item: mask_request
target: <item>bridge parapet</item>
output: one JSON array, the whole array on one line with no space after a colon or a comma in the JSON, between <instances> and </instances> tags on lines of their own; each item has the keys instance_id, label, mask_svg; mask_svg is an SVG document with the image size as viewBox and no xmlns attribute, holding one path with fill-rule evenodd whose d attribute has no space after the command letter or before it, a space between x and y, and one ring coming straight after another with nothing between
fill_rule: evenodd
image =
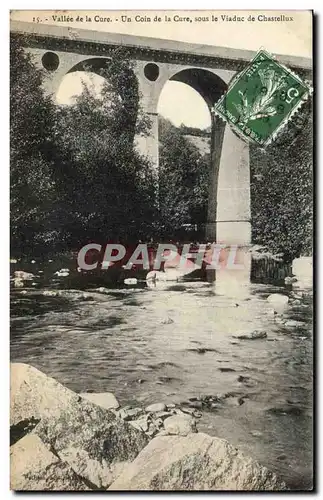
<instances>
[{"instance_id":1,"label":"bridge parapet","mask_svg":"<svg viewBox=\"0 0 323 500\"><path fill-rule=\"evenodd\" d=\"M11 33L29 35L27 42L29 46L39 47L51 45L51 50L64 50L76 52L106 56L120 46L128 49L130 57L147 59L162 62L196 65L239 71L245 67L255 55L254 51L229 48L225 47L196 44L184 42L123 34L72 28L63 26L15 21L11 21L10 27ZM292 68L312 72L312 60L308 58L276 54L278 60Z\"/></svg>"}]
</instances>

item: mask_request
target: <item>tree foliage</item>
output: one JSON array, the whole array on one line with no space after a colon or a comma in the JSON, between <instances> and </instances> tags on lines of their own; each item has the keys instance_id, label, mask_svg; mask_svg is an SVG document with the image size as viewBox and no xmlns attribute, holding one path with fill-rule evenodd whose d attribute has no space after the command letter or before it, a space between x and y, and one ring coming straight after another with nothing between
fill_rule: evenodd
<instances>
[{"instance_id":1,"label":"tree foliage","mask_svg":"<svg viewBox=\"0 0 323 500\"><path fill-rule=\"evenodd\" d=\"M310 255L312 251L313 197L313 174L312 170L313 156L312 131L313 127L310 103L307 103L285 128L277 139L264 151L254 147L251 151L252 179L251 185L253 242L264 245L274 253L282 253L286 261L302 255Z\"/></svg>"},{"instance_id":2,"label":"tree foliage","mask_svg":"<svg viewBox=\"0 0 323 500\"><path fill-rule=\"evenodd\" d=\"M181 130L175 127L167 120L159 118L159 137L160 141L159 154L159 211L161 223L161 231L166 235L174 237L184 224L204 224L206 220L208 196L209 172L209 155L202 155L197 147L181 134Z\"/></svg>"},{"instance_id":3,"label":"tree foliage","mask_svg":"<svg viewBox=\"0 0 323 500\"><path fill-rule=\"evenodd\" d=\"M211 133L211 127L209 127L202 129L194 127L190 127L183 124L181 124L179 128L180 133L183 135L190 135L200 137L210 137Z\"/></svg>"},{"instance_id":4,"label":"tree foliage","mask_svg":"<svg viewBox=\"0 0 323 500\"><path fill-rule=\"evenodd\" d=\"M148 160L137 151L134 145L134 134L145 134L149 126L138 105L138 97L135 90L129 91L134 82L132 74L122 61L119 65L115 61L110 68L100 74L106 78L100 95L95 95L85 85L81 95L77 97L75 105L58 107L56 130L58 156L60 160L57 178L62 206L67 207L73 224L68 227L73 245L81 245L84 240L137 239L143 236L143 232L149 232L153 216L155 195L153 187L152 171Z\"/></svg>"},{"instance_id":5,"label":"tree foliage","mask_svg":"<svg viewBox=\"0 0 323 500\"><path fill-rule=\"evenodd\" d=\"M39 239L41 233L44 240L48 237L46 227L55 194L55 188L52 176L52 165L48 158L48 153L51 149L53 141L52 130L54 111L54 107L50 98L44 96L42 88L42 73L34 67L30 56L24 52L20 42L16 38L12 38L10 45L10 157L11 166L10 171L11 195L11 224L12 246L17 251L28 252Z\"/></svg>"},{"instance_id":6,"label":"tree foliage","mask_svg":"<svg viewBox=\"0 0 323 500\"><path fill-rule=\"evenodd\" d=\"M150 123L140 111L137 81L129 63L118 51L101 73L105 80L101 95L96 95L84 86L83 92L72 106L56 106L51 97L45 95L42 86L42 72L35 67L31 58L22 48L20 39L12 38L10 47L11 63L11 216L12 248L15 255L42 252L46 252L48 248L59 251L78 248L88 242L113 239L137 239L150 233L154 216L155 188L148 160L134 148L134 134L146 134Z\"/></svg>"}]
</instances>

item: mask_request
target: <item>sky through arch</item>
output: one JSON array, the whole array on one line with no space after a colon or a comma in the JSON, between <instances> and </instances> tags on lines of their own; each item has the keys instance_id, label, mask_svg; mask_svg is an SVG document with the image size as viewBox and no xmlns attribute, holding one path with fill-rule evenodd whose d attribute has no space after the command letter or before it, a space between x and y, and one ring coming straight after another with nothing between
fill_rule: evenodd
<instances>
[{"instance_id":1,"label":"sky through arch","mask_svg":"<svg viewBox=\"0 0 323 500\"><path fill-rule=\"evenodd\" d=\"M169 80L164 86L160 95L157 110L160 115L168 119L176 126L180 126L182 123L187 126L204 129L211 126L211 119L208 107L205 101L196 90L184 83Z\"/></svg>"},{"instance_id":2,"label":"sky through arch","mask_svg":"<svg viewBox=\"0 0 323 500\"><path fill-rule=\"evenodd\" d=\"M208 107L206 103L199 93L188 85L181 82L172 81L168 81L161 92L158 104L158 113L165 118L169 119L175 126L180 126L182 123L188 127L205 128L210 127L211 123L211 119ZM92 90L94 94L99 95L104 82L104 78L92 72L77 71L66 74L63 78L56 94L56 101L58 104L69 105L74 102L74 97L81 94L83 88L82 81Z\"/></svg>"}]
</instances>

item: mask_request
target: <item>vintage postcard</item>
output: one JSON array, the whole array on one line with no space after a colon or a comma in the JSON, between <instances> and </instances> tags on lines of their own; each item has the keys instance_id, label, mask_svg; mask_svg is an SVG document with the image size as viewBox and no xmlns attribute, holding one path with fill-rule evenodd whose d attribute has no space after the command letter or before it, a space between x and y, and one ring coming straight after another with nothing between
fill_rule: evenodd
<instances>
[{"instance_id":1,"label":"vintage postcard","mask_svg":"<svg viewBox=\"0 0 323 500\"><path fill-rule=\"evenodd\" d=\"M15 10L10 12L10 149L11 252L10 257L11 335L10 488L17 491L306 491L315 488L313 457L313 109L312 10L178 11L48 11Z\"/></svg>"}]
</instances>

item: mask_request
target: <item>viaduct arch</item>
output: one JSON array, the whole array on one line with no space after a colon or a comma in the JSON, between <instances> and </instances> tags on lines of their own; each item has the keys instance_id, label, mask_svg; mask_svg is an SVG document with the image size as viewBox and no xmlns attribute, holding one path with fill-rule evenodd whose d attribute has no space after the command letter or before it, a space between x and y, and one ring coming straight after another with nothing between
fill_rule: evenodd
<instances>
[{"instance_id":1,"label":"viaduct arch","mask_svg":"<svg viewBox=\"0 0 323 500\"><path fill-rule=\"evenodd\" d=\"M91 72L107 64L113 52L121 47L126 48L128 57L133 61L143 111L149 115L152 125L144 144L145 152L151 159L154 165L158 168L158 116L157 111L158 101L162 88L168 80L180 81L189 85L199 92L211 111L213 106L225 90L233 76L244 68L254 56L253 52L221 47L203 46L179 42L134 36L91 31L66 27L19 22L11 22L11 33L15 36L22 36L26 48L33 56L35 63L46 70L46 80L44 84L48 92L55 94L64 76L69 72L83 70L85 66L91 66ZM243 246L247 246L251 243L249 146L234 134L229 126L211 112L212 127L211 142L211 168L206 236L210 240ZM311 74L311 60L289 56L278 56L280 60L308 78Z\"/></svg>"}]
</instances>

